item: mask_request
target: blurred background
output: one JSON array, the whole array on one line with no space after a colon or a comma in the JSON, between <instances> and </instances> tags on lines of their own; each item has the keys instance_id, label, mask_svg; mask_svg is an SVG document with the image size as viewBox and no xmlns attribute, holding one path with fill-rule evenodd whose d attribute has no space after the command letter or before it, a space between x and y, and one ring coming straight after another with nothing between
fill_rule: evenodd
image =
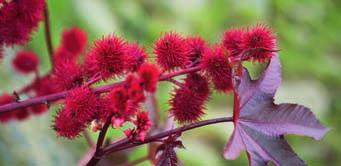
<instances>
[{"instance_id":1,"label":"blurred background","mask_svg":"<svg viewBox=\"0 0 341 166\"><path fill-rule=\"evenodd\" d=\"M283 70L283 81L275 99L276 103L289 102L302 104L311 108L317 117L332 130L320 141L315 141L307 137L293 136L286 136L293 148L308 165L317 166L337 166L341 165L341 70L341 8L341 1L337 0L232 0L188 0L184 1L178 0L169 1L165 0L158 1L146 0L131 1L91 0L48 0L53 41L54 47L58 46L62 29L77 26L85 30L88 34L90 47L93 41L103 35L115 32L130 41L137 41L145 46L148 51L152 53L152 45L161 33L172 30L187 35L200 35L211 43L220 42L223 31L231 27L250 26L260 23L268 24L277 34ZM49 112L41 116L32 116L24 122L12 122L5 125L0 123L0 165L75 165L88 149L85 139L81 137L73 141L57 137L51 127L56 108L52 108ZM225 123L205 127L187 132L183 135L182 139L186 149L177 150L178 156L185 165L206 166L239 165L247 165L247 160L245 152L235 161L224 160L222 153L226 142L233 129L231 124ZM15 52L23 47L17 47L6 48L6 57L0 67L0 92L10 92L30 82L34 76L24 76L14 71L11 65L11 60ZM215 94L208 104L205 119L231 115L231 95ZM42 74L48 72L50 68L44 38L44 29L41 23L37 31L33 34L32 39L25 47L38 53L41 57L41 68ZM159 104L164 116L168 107L167 102L171 88L163 82L158 92ZM132 160L145 156L147 150L146 145L138 148L124 152L123 157ZM122 130L111 130L109 136L113 138L121 136ZM98 133L93 133L91 137L96 138ZM150 165L147 161L139 165Z\"/></svg>"}]
</instances>

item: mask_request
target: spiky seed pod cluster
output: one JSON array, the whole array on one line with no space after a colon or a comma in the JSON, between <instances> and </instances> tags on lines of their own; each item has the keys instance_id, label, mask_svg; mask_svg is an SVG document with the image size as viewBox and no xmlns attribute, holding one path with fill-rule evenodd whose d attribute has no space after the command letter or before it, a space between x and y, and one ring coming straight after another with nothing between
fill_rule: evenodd
<instances>
[{"instance_id":1,"label":"spiky seed pod cluster","mask_svg":"<svg viewBox=\"0 0 341 166\"><path fill-rule=\"evenodd\" d=\"M205 77L201 76L198 74L192 73L194 74L188 74L185 80L185 83L180 87L176 89L170 102L171 107L169 111L179 123L190 123L194 122L199 121L204 114L204 105L207 100L209 96L209 89L208 82ZM199 80L198 84L194 83Z\"/></svg>"},{"instance_id":2,"label":"spiky seed pod cluster","mask_svg":"<svg viewBox=\"0 0 341 166\"><path fill-rule=\"evenodd\" d=\"M231 57L232 61L239 60L249 60L262 62L272 57L277 48L276 43L276 38L274 34L268 26L263 25L259 25L252 27L245 29L246 28L232 29L228 30L224 32L222 44L228 50Z\"/></svg>"},{"instance_id":3,"label":"spiky seed pod cluster","mask_svg":"<svg viewBox=\"0 0 341 166\"><path fill-rule=\"evenodd\" d=\"M25 74L33 72L37 70L39 63L39 57L34 52L30 51L24 51L26 50L17 52L15 57L12 62L15 69L20 72Z\"/></svg>"},{"instance_id":4,"label":"spiky seed pod cluster","mask_svg":"<svg viewBox=\"0 0 341 166\"><path fill-rule=\"evenodd\" d=\"M79 135L80 132L83 131L87 124L92 121L98 104L98 97L92 92L90 88L86 87L79 87L72 90L67 96L65 100L65 104L64 108L57 113L53 127L59 136L62 136L67 138L72 139Z\"/></svg>"},{"instance_id":5,"label":"spiky seed pod cluster","mask_svg":"<svg viewBox=\"0 0 341 166\"><path fill-rule=\"evenodd\" d=\"M86 48L87 37L84 31L75 27L64 30L62 34L62 40L53 57L54 61L52 73L41 77L37 77L33 84L26 88L33 90L37 96L47 95L59 91L70 90L66 98L64 107L57 113L53 127L58 135L71 139L77 137L89 124L93 124L94 131L100 130L106 120L110 117L111 122L114 127L121 127L124 122L132 122L136 127L124 131L129 139L143 140L151 126L151 122L148 113L142 111L141 105L145 100L145 92L152 93L156 92L158 80L162 77L160 72L171 72L177 69L181 70L196 66L200 67L202 71L197 73L188 73L182 83L176 85L180 86L174 90L173 96L170 100L170 114L180 123L191 123L200 120L204 114L204 106L210 95L209 83L213 83L215 89L220 91L227 92L232 89L232 64L236 61L241 62L245 60L262 61L268 59L273 55L272 51L276 48L275 38L271 31L263 25L247 29L234 29L225 31L222 43L210 47L200 36L183 37L177 32L168 32L162 35L154 44L157 65L146 62L147 54L144 48L135 43L129 43L114 34L109 35L95 41L93 47L85 55L83 63L82 54ZM124 82L107 93L101 95L92 93L90 81L105 80L126 75ZM30 113L37 114L47 111L47 105L41 104L7 114L1 114L0 121L5 122L11 119L25 119ZM12 102L16 99L12 95L0 96L0 104ZM29 69L23 69L22 64L13 61L14 66L20 66L22 70L31 72L37 69L38 62ZM35 62L32 58L28 58L27 62ZM261 47L263 52L258 51Z\"/></svg>"},{"instance_id":6,"label":"spiky seed pod cluster","mask_svg":"<svg viewBox=\"0 0 341 166\"><path fill-rule=\"evenodd\" d=\"M159 65L166 71L173 70L178 67L184 67L188 61L188 50L187 48L185 39L179 34L175 32L167 32L157 40L154 45L154 52L156 55L156 59Z\"/></svg>"}]
</instances>

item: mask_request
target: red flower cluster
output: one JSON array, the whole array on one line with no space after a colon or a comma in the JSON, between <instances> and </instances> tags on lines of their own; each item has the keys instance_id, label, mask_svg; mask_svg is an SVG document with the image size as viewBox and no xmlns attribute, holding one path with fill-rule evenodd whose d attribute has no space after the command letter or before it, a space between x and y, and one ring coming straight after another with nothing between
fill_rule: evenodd
<instances>
[{"instance_id":1,"label":"red flower cluster","mask_svg":"<svg viewBox=\"0 0 341 166\"><path fill-rule=\"evenodd\" d=\"M6 1L2 0L0 3L0 41L0 45L5 44L9 45L16 44L22 44L28 41L30 37L30 33L37 27L39 22L43 19L43 13L45 5L45 0L24 0L16 1L18 0Z\"/></svg>"},{"instance_id":2,"label":"red flower cluster","mask_svg":"<svg viewBox=\"0 0 341 166\"><path fill-rule=\"evenodd\" d=\"M32 72L36 71L39 64L39 60L38 55L31 51L18 51L13 61L13 65L16 70L18 71L26 74Z\"/></svg>"},{"instance_id":3,"label":"red flower cluster","mask_svg":"<svg viewBox=\"0 0 341 166\"><path fill-rule=\"evenodd\" d=\"M204 114L204 104L207 100L209 96L210 91L209 90L208 82L205 77L198 74L192 73L194 74L188 74L185 80L185 83L181 85L181 87L176 89L170 102L171 107L169 111L179 123L188 123L195 122L201 119Z\"/></svg>"},{"instance_id":4,"label":"red flower cluster","mask_svg":"<svg viewBox=\"0 0 341 166\"><path fill-rule=\"evenodd\" d=\"M160 72L158 66L152 64L146 63L143 63L138 71L138 74L141 80L141 83L143 83L142 87L143 86L145 90L145 91L153 93L156 91L158 79Z\"/></svg>"},{"instance_id":5,"label":"red flower cluster","mask_svg":"<svg viewBox=\"0 0 341 166\"><path fill-rule=\"evenodd\" d=\"M232 61L239 60L244 60L263 61L272 57L274 52L276 51L276 40L275 36L271 30L271 29L263 25L258 25L247 30L243 29L232 29L225 31L222 42L224 46L229 52L230 56L232 56Z\"/></svg>"},{"instance_id":6,"label":"red flower cluster","mask_svg":"<svg viewBox=\"0 0 341 166\"><path fill-rule=\"evenodd\" d=\"M138 140L143 141L144 141L145 137L146 137L147 133L151 127L152 125L152 123L149 117L149 116L148 112L144 112L142 111L137 113L136 118L133 122L133 124L137 127L133 129L128 129L124 131L125 135L130 139Z\"/></svg>"},{"instance_id":7,"label":"red flower cluster","mask_svg":"<svg viewBox=\"0 0 341 166\"><path fill-rule=\"evenodd\" d=\"M145 97L143 87L144 84L142 79L132 74L129 74L126 79L125 84L123 87L119 87L114 89L109 93L108 98L110 102L109 108L113 114L112 120L112 124L116 127L121 127L122 124L127 121L130 121L132 117L136 115L136 114L140 109L140 103L145 101Z\"/></svg>"},{"instance_id":8,"label":"red flower cluster","mask_svg":"<svg viewBox=\"0 0 341 166\"><path fill-rule=\"evenodd\" d=\"M62 36L62 40L53 57L54 61L54 66L52 76L53 82L55 85L56 89L61 91L70 89L81 86L85 78L84 69L83 71L82 67L78 62L80 58L81 53L85 50L85 48L87 41L87 35L82 29L75 27L63 30Z\"/></svg>"}]
</instances>

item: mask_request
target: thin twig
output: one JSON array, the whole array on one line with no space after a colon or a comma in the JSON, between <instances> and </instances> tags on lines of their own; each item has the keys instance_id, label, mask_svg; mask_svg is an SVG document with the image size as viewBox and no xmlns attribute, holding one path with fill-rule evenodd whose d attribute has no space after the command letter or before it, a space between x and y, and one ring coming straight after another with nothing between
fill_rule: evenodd
<instances>
[{"instance_id":1,"label":"thin twig","mask_svg":"<svg viewBox=\"0 0 341 166\"><path fill-rule=\"evenodd\" d=\"M0 114L6 112L17 110L17 109L26 107L39 104L50 103L57 100L65 98L69 91L61 91L63 92L59 92L52 94L44 96L36 97L17 102L13 102L5 105L0 106ZM166 74L164 74L159 77L159 81L165 81L169 79L170 78L181 75L197 71L201 70L200 69L200 67L192 67L194 68L190 68L181 70ZM116 87L121 86L126 82L122 81L121 82L117 82L112 84L101 86L93 89L93 92L98 94L101 93L109 92L111 90Z\"/></svg>"},{"instance_id":2,"label":"thin twig","mask_svg":"<svg viewBox=\"0 0 341 166\"><path fill-rule=\"evenodd\" d=\"M47 2L45 5L44 14L44 18L45 34L45 39L48 52L52 68L53 68L54 65L53 60L54 49L53 48L51 35L50 24L48 8Z\"/></svg>"}]
</instances>

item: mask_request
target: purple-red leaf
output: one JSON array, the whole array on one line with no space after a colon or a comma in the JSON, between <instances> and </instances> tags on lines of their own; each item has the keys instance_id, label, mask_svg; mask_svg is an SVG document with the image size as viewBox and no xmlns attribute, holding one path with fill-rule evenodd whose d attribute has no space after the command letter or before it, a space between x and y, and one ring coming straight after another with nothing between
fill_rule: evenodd
<instances>
[{"instance_id":1,"label":"purple-red leaf","mask_svg":"<svg viewBox=\"0 0 341 166\"><path fill-rule=\"evenodd\" d=\"M274 95L281 82L281 67L277 54L271 60L267 68L258 80L251 80L250 76L247 70L245 69L240 83L237 87L236 92L239 97L239 106L235 112L240 115L235 119L235 128L231 137L224 150L224 155L226 159L233 159L237 158L242 150L246 150L248 155L250 165L255 166L265 166L270 161L279 166L297 166L306 165L296 154L284 138L283 135L288 134L295 134L308 136L317 139L321 139L328 130L319 122L309 108L295 104L274 104Z\"/></svg>"}]
</instances>

